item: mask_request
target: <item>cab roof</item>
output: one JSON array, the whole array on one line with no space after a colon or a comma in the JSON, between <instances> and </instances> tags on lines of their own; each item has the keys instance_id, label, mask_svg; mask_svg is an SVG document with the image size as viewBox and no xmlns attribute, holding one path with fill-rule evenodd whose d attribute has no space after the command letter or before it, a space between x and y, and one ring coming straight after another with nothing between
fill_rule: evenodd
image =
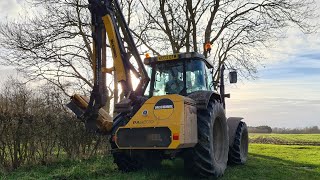
<instances>
[{"instance_id":1,"label":"cab roof","mask_svg":"<svg viewBox=\"0 0 320 180\"><path fill-rule=\"evenodd\" d=\"M172 61L184 59L196 59L203 60L209 68L213 68L213 67L212 63L207 60L202 54L195 52L190 52L188 53L180 53L168 55L165 55L153 57L148 57L144 59L144 64L149 65L153 63L161 62L166 61Z\"/></svg>"}]
</instances>

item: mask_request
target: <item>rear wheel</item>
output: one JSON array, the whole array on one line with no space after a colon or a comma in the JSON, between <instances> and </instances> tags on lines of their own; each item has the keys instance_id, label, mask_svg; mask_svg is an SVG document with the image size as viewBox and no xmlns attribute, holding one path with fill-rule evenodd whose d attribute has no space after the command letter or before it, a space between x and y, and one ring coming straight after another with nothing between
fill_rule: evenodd
<instances>
[{"instance_id":1,"label":"rear wheel","mask_svg":"<svg viewBox=\"0 0 320 180\"><path fill-rule=\"evenodd\" d=\"M229 145L228 140L228 132L225 114L225 112L221 104L217 102L210 102L206 110L198 110L197 114L198 114L197 120L198 130L198 144L192 149L188 152L184 158L185 162L185 167L189 172L193 172L194 175L199 175L205 177L213 176L217 177L222 176L227 166Z\"/></svg>"},{"instance_id":2,"label":"rear wheel","mask_svg":"<svg viewBox=\"0 0 320 180\"><path fill-rule=\"evenodd\" d=\"M233 144L229 149L229 164L233 164L238 165L245 164L248 154L248 131L246 123L241 121L238 126L236 131L235 138Z\"/></svg>"}]
</instances>

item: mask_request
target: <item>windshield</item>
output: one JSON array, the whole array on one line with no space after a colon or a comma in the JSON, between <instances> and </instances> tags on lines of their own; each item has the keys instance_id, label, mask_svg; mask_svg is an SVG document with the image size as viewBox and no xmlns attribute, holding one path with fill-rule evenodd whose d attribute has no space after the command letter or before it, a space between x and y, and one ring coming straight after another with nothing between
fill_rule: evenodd
<instances>
[{"instance_id":1,"label":"windshield","mask_svg":"<svg viewBox=\"0 0 320 180\"><path fill-rule=\"evenodd\" d=\"M186 77L187 81L186 83L187 89L187 93L191 93L195 91L203 90L207 90L207 81L205 73L205 65L203 61L196 60L192 60L187 63L186 64Z\"/></svg>"},{"instance_id":2,"label":"windshield","mask_svg":"<svg viewBox=\"0 0 320 180\"><path fill-rule=\"evenodd\" d=\"M160 63L156 65L155 70L155 77L154 90L153 95L157 96L161 95L170 94L179 94L184 89L183 76L183 63L181 62L166 62L164 63Z\"/></svg>"}]
</instances>

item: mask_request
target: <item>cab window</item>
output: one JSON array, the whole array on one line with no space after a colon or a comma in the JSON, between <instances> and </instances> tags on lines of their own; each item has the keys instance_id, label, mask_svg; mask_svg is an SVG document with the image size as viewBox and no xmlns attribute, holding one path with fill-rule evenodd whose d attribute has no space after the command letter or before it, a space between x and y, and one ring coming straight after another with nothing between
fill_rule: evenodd
<instances>
[{"instance_id":1,"label":"cab window","mask_svg":"<svg viewBox=\"0 0 320 180\"><path fill-rule=\"evenodd\" d=\"M186 83L187 93L191 93L195 91L204 90L208 90L207 81L206 75L205 66L204 62L199 60L191 60L187 63L186 64L186 78L187 82Z\"/></svg>"},{"instance_id":2,"label":"cab window","mask_svg":"<svg viewBox=\"0 0 320 180\"><path fill-rule=\"evenodd\" d=\"M183 63L181 62L167 62L165 63L159 63L155 68L155 78L153 94L154 96L158 96L168 94L180 94L184 88L183 69Z\"/></svg>"}]
</instances>

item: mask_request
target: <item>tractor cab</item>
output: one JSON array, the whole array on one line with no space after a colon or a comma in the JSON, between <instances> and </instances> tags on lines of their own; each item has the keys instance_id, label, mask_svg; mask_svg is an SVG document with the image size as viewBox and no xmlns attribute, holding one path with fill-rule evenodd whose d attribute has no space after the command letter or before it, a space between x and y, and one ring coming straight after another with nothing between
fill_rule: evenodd
<instances>
[{"instance_id":1,"label":"tractor cab","mask_svg":"<svg viewBox=\"0 0 320 180\"><path fill-rule=\"evenodd\" d=\"M179 94L185 96L193 92L201 90L213 90L212 71L209 70L213 68L211 63L206 60L203 55L194 52L192 53L181 53L179 54L145 58L144 63L150 67L150 71L151 82L149 86L149 91L147 92L149 96L158 96L170 94Z\"/></svg>"}]
</instances>

